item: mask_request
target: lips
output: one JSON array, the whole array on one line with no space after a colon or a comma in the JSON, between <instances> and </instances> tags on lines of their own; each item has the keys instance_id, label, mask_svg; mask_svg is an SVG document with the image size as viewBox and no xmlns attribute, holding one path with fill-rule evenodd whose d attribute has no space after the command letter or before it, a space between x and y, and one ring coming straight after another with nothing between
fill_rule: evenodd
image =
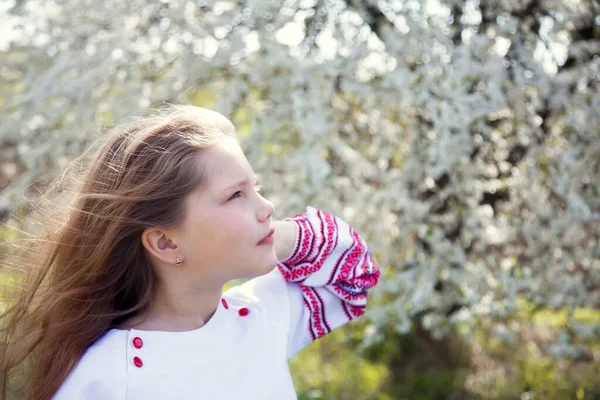
<instances>
[{"instance_id":1,"label":"lips","mask_svg":"<svg viewBox=\"0 0 600 400\"><path fill-rule=\"evenodd\" d=\"M262 239L257 243L260 244L266 239L273 235L275 230L273 229L275 228L271 228L268 234Z\"/></svg>"}]
</instances>

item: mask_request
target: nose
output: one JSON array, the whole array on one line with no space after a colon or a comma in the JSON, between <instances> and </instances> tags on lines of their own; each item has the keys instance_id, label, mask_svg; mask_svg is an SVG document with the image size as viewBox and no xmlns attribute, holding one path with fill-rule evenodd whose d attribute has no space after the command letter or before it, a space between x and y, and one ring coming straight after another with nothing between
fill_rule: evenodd
<instances>
[{"instance_id":1,"label":"nose","mask_svg":"<svg viewBox=\"0 0 600 400\"><path fill-rule=\"evenodd\" d=\"M268 200L263 197L259 194L259 196L261 200L261 205L258 210L257 215L258 218L260 222L268 221L271 217L274 211L274 205Z\"/></svg>"}]
</instances>

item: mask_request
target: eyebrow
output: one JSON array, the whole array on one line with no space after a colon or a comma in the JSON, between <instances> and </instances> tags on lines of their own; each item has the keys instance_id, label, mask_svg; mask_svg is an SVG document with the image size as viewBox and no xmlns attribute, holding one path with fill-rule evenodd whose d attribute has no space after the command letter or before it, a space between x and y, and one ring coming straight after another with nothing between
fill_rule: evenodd
<instances>
[{"instance_id":1,"label":"eyebrow","mask_svg":"<svg viewBox=\"0 0 600 400\"><path fill-rule=\"evenodd\" d=\"M238 182L233 185L230 186L223 190L223 191L227 191L232 189L241 187L250 183L248 179L244 179L244 180ZM256 184L258 182L259 178L260 177L256 174L254 174L254 182L252 183Z\"/></svg>"}]
</instances>

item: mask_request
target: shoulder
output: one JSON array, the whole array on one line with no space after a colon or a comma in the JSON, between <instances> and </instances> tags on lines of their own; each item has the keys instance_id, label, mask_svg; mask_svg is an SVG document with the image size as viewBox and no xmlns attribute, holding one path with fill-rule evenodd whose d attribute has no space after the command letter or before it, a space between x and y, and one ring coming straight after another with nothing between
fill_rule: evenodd
<instances>
[{"instance_id":1,"label":"shoulder","mask_svg":"<svg viewBox=\"0 0 600 400\"><path fill-rule=\"evenodd\" d=\"M126 331L116 330L109 330L92 345L86 351L67 377L52 400L63 400L79 398L84 398L89 400L100 399L106 399L125 400L126 363L124 363L126 350Z\"/></svg>"},{"instance_id":2,"label":"shoulder","mask_svg":"<svg viewBox=\"0 0 600 400\"><path fill-rule=\"evenodd\" d=\"M269 294L273 294L274 291L280 291L285 289L285 281L279 272L277 267L276 267L267 274L250 279L239 285L231 288L224 293L228 296L227 297L241 301L251 303L259 303Z\"/></svg>"},{"instance_id":3,"label":"shoulder","mask_svg":"<svg viewBox=\"0 0 600 400\"><path fill-rule=\"evenodd\" d=\"M241 306L255 307L265 312L273 324L287 331L288 330L289 308L288 285L276 266L272 271L264 275L251 279L240 285L234 287L226 291L224 295L230 303Z\"/></svg>"}]
</instances>

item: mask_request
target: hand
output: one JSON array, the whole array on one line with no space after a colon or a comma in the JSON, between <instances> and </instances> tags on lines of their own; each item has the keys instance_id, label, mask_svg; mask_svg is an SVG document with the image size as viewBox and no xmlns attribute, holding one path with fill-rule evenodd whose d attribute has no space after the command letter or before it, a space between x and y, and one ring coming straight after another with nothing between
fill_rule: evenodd
<instances>
[{"instance_id":1,"label":"hand","mask_svg":"<svg viewBox=\"0 0 600 400\"><path fill-rule=\"evenodd\" d=\"M292 221L274 221L273 226L275 230L273 235L274 239L274 244L277 260L283 260L289 258L294 249L298 232L298 228L296 222Z\"/></svg>"}]
</instances>

